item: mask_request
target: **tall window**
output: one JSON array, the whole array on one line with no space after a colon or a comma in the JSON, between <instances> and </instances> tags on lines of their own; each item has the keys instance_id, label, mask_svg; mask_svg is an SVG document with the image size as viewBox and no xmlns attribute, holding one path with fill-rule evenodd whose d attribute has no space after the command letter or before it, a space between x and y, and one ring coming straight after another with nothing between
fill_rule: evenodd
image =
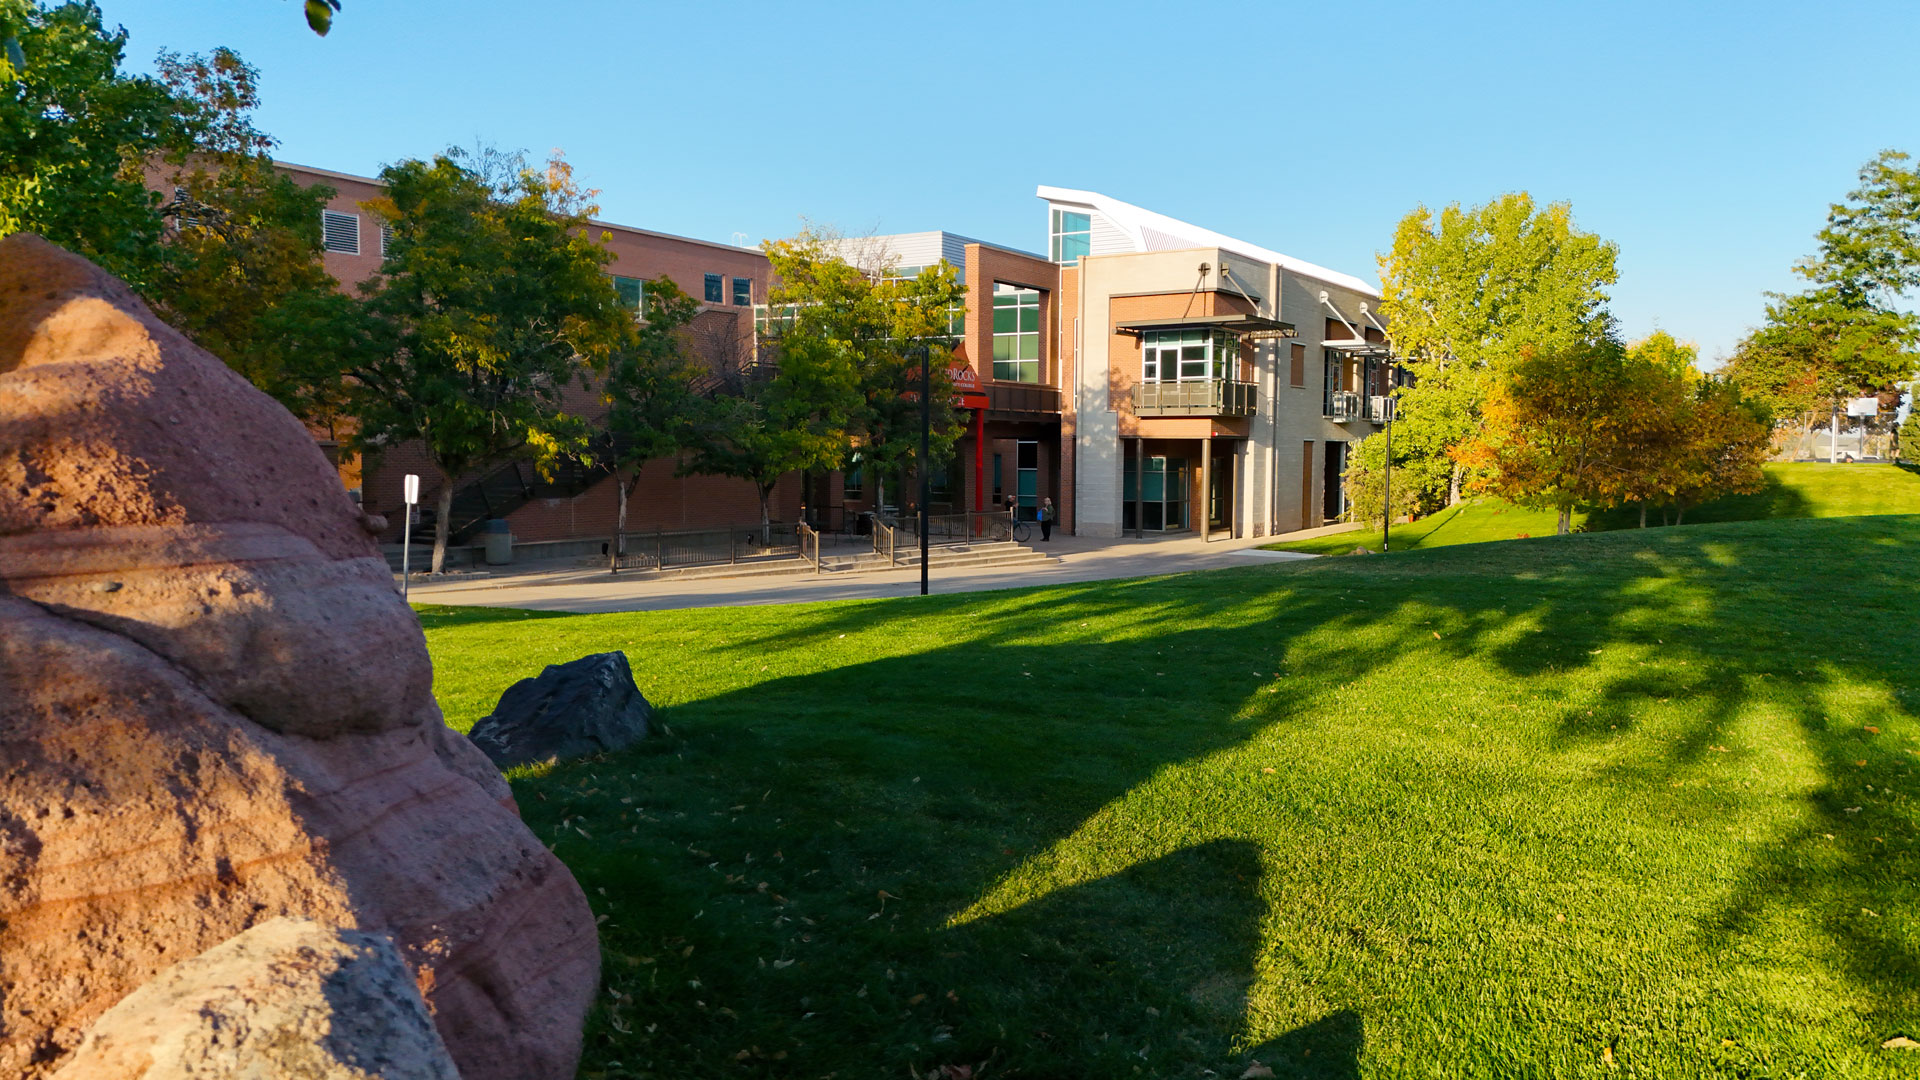
<instances>
[{"instance_id":1,"label":"tall window","mask_svg":"<svg viewBox=\"0 0 1920 1080\"><path fill-rule=\"evenodd\" d=\"M757 337L762 338L777 337L793 326L797 319L798 304L767 305L754 305L754 326Z\"/></svg>"},{"instance_id":2,"label":"tall window","mask_svg":"<svg viewBox=\"0 0 1920 1080\"><path fill-rule=\"evenodd\" d=\"M620 304L624 308L631 311L641 310L644 289L642 278L612 275L611 279Z\"/></svg>"},{"instance_id":3,"label":"tall window","mask_svg":"<svg viewBox=\"0 0 1920 1080\"><path fill-rule=\"evenodd\" d=\"M735 277L732 281L732 305L745 307L752 305L751 292L751 279Z\"/></svg>"},{"instance_id":4,"label":"tall window","mask_svg":"<svg viewBox=\"0 0 1920 1080\"><path fill-rule=\"evenodd\" d=\"M704 275L704 298L706 302L717 304L724 303L724 285L723 276L719 274L709 273Z\"/></svg>"},{"instance_id":5,"label":"tall window","mask_svg":"<svg viewBox=\"0 0 1920 1080\"><path fill-rule=\"evenodd\" d=\"M996 282L994 288L993 377L997 380L1039 384L1041 377L1039 291Z\"/></svg>"},{"instance_id":6,"label":"tall window","mask_svg":"<svg viewBox=\"0 0 1920 1080\"><path fill-rule=\"evenodd\" d=\"M1090 214L1054 209L1051 214L1051 242L1050 249L1051 261L1065 265L1077 265L1079 259L1090 252Z\"/></svg>"},{"instance_id":7,"label":"tall window","mask_svg":"<svg viewBox=\"0 0 1920 1080\"><path fill-rule=\"evenodd\" d=\"M1185 329L1143 332L1142 338L1143 362L1142 379L1147 382L1208 380L1213 379L1236 380L1239 375L1240 344L1238 335L1226 330Z\"/></svg>"},{"instance_id":8,"label":"tall window","mask_svg":"<svg viewBox=\"0 0 1920 1080\"><path fill-rule=\"evenodd\" d=\"M843 484L842 499L847 500L859 500L864 498L864 480L862 467L856 464L846 470L843 474Z\"/></svg>"},{"instance_id":9,"label":"tall window","mask_svg":"<svg viewBox=\"0 0 1920 1080\"><path fill-rule=\"evenodd\" d=\"M1337 350L1325 349L1323 353L1324 382L1323 401L1323 416L1335 416L1334 395L1337 391L1344 390L1344 354Z\"/></svg>"}]
</instances>

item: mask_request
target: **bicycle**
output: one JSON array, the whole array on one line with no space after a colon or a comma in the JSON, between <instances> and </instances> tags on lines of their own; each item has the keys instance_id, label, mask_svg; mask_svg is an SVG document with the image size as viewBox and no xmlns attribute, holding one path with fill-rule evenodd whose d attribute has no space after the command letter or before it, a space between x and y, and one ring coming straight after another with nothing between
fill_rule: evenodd
<instances>
[{"instance_id":1,"label":"bicycle","mask_svg":"<svg viewBox=\"0 0 1920 1080\"><path fill-rule=\"evenodd\" d=\"M1010 525L1004 520L995 520L990 527L988 538L995 541L1006 541L1010 539L1016 543L1025 543L1031 538L1031 530L1029 524L1023 521L1015 521Z\"/></svg>"}]
</instances>

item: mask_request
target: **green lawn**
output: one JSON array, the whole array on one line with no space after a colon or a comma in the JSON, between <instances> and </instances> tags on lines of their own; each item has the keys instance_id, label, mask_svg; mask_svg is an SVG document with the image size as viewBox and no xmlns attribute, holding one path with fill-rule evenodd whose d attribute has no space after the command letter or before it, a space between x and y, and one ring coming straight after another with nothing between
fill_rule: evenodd
<instances>
[{"instance_id":1,"label":"green lawn","mask_svg":"<svg viewBox=\"0 0 1920 1080\"><path fill-rule=\"evenodd\" d=\"M1869 517L1657 529L1042 589L888 601L582 617L456 608L423 611L441 703L463 730L515 679L590 651L624 648L671 731L630 752L515 778L525 818L573 869L604 921L605 991L589 1029L585 1076L923 1077L966 1064L976 1077L1239 1077L1255 1059L1283 1077L1851 1077L1916 1075L1920 1052L1880 1048L1889 1036L1920 1036L1920 721L1919 517Z\"/></svg>"},{"instance_id":2,"label":"green lawn","mask_svg":"<svg viewBox=\"0 0 1920 1080\"><path fill-rule=\"evenodd\" d=\"M1832 465L1808 463L1784 463L1765 466L1767 486L1756 494L1732 496L1686 511L1685 525L1751 520L1920 513L1920 471L1889 464ZM1556 528L1556 511L1523 508L1494 498L1465 499L1461 504L1412 523L1394 526L1391 537L1393 551L1554 535ZM1268 548L1326 554L1346 554L1361 546L1378 553L1382 548L1382 535L1376 531L1337 534L1272 545ZM1590 532L1639 527L1638 507L1576 511L1573 526ZM1661 509L1649 509L1649 526L1661 525Z\"/></svg>"}]
</instances>

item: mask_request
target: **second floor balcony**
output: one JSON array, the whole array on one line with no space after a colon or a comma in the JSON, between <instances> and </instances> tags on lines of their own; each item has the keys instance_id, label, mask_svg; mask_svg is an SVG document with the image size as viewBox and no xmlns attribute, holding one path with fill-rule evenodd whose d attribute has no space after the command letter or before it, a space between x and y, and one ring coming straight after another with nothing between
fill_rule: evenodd
<instances>
[{"instance_id":1,"label":"second floor balcony","mask_svg":"<svg viewBox=\"0 0 1920 1080\"><path fill-rule=\"evenodd\" d=\"M1137 416L1205 416L1236 417L1251 416L1257 414L1258 392L1256 384L1225 379L1141 382L1132 387L1133 412Z\"/></svg>"},{"instance_id":2,"label":"second floor balcony","mask_svg":"<svg viewBox=\"0 0 1920 1080\"><path fill-rule=\"evenodd\" d=\"M995 381L985 383L983 388L988 398L990 412L1051 415L1058 415L1062 410L1060 389L1049 385Z\"/></svg>"}]
</instances>

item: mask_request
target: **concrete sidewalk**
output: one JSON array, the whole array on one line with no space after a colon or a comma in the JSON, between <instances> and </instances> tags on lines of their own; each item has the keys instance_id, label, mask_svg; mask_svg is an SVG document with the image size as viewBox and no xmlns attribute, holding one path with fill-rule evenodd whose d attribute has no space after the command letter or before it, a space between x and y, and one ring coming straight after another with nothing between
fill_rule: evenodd
<instances>
[{"instance_id":1,"label":"concrete sidewalk","mask_svg":"<svg viewBox=\"0 0 1920 1080\"><path fill-rule=\"evenodd\" d=\"M572 566L548 571L531 570L475 579L413 584L409 596L417 603L498 607L585 613L767 604L918 595L918 567L873 573L744 578L649 579ZM930 591L943 594L1115 579L1247 565L1264 560L1313 559L1304 553L1258 551L1259 545L1354 530L1354 525L1336 525L1271 537L1203 542L1191 534L1144 538L1100 539L1059 535L1050 542L1032 541L1028 547L1060 559L1058 564L1012 569L987 568L975 571L933 569Z\"/></svg>"}]
</instances>

